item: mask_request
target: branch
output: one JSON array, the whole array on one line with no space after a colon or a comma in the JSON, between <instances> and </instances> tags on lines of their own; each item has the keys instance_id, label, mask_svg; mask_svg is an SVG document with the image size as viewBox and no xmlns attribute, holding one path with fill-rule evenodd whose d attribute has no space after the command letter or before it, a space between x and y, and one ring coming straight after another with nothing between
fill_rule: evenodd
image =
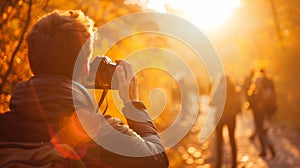
<instances>
[{"instance_id":1,"label":"branch","mask_svg":"<svg viewBox=\"0 0 300 168\"><path fill-rule=\"evenodd\" d=\"M9 63L9 66L6 72L3 76L2 78L2 82L0 86L0 93L4 92L3 91L4 85L6 84L9 73L10 74L13 67L14 59L16 55L19 50L21 45L24 40L24 37L29 25L31 18L32 1L33 0L29 0L29 4L27 16L27 20L26 20L24 28L20 36L19 42L18 43L12 54L11 59Z\"/></svg>"},{"instance_id":2,"label":"branch","mask_svg":"<svg viewBox=\"0 0 300 168\"><path fill-rule=\"evenodd\" d=\"M44 10L48 7L49 1L50 0L46 0L44 7L42 9Z\"/></svg>"},{"instance_id":3,"label":"branch","mask_svg":"<svg viewBox=\"0 0 300 168\"><path fill-rule=\"evenodd\" d=\"M277 34L279 38L279 40L282 40L282 36L280 28L280 26L277 14L276 7L276 6L273 0L270 0L272 13L274 20L274 22Z\"/></svg>"}]
</instances>

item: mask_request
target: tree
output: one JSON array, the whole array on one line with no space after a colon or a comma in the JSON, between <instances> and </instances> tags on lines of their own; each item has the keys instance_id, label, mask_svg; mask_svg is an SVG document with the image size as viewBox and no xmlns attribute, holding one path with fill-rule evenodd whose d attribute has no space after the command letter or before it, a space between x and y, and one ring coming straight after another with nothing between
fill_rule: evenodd
<instances>
[{"instance_id":1,"label":"tree","mask_svg":"<svg viewBox=\"0 0 300 168\"><path fill-rule=\"evenodd\" d=\"M24 53L25 47L23 44L25 36L30 24L32 8L33 4L32 0L24 1L11 0L7 1L1 1L1 5L0 16L2 16L2 20L0 24L0 62L0 90L1 98L0 111L6 110L7 106L7 102L10 98L10 94L17 82L26 77L30 75L28 68L26 57Z\"/></svg>"}]
</instances>

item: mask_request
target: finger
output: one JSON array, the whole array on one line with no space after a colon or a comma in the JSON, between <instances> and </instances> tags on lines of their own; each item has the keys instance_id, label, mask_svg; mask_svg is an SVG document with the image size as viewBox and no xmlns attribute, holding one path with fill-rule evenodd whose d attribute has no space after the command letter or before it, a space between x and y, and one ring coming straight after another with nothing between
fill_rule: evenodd
<instances>
[{"instance_id":1,"label":"finger","mask_svg":"<svg viewBox=\"0 0 300 168\"><path fill-rule=\"evenodd\" d=\"M120 64L124 69L126 74L125 76L128 83L132 82L130 81L133 80L135 81L136 76L132 66L130 66L132 65L125 60L122 60L120 63Z\"/></svg>"},{"instance_id":2,"label":"finger","mask_svg":"<svg viewBox=\"0 0 300 168\"><path fill-rule=\"evenodd\" d=\"M117 77L119 81L119 85L122 86L126 85L127 83L126 79L125 78L125 73L122 67L117 67L119 66L116 67Z\"/></svg>"},{"instance_id":3,"label":"finger","mask_svg":"<svg viewBox=\"0 0 300 168\"><path fill-rule=\"evenodd\" d=\"M130 101L129 92L128 94L129 89L128 84L126 83L128 83L125 78L125 73L123 69L123 67L119 66L117 66L116 71L119 82L119 95L123 102L125 103L129 101Z\"/></svg>"}]
</instances>

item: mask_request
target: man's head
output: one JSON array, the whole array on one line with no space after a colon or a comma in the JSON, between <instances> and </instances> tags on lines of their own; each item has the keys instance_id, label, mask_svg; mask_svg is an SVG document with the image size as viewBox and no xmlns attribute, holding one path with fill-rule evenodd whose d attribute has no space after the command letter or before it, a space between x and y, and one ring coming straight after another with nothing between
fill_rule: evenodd
<instances>
[{"instance_id":1,"label":"man's head","mask_svg":"<svg viewBox=\"0 0 300 168\"><path fill-rule=\"evenodd\" d=\"M83 70L87 70L87 61L92 51L91 52L90 42L86 41L93 35L93 28L94 22L86 16L79 10L70 10L64 11L56 10L42 17L33 27L29 33L27 37L28 49L28 55L30 64L32 71L35 75L49 74L53 74L62 75L72 78L74 67L76 61L80 51L83 47L88 51L83 53L87 56L81 60Z\"/></svg>"}]
</instances>

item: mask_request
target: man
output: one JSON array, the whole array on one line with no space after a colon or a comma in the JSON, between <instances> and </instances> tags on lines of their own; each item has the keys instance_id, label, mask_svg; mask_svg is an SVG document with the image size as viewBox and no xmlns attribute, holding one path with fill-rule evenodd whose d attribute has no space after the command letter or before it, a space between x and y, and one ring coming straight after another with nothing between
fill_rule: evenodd
<instances>
[{"instance_id":1,"label":"man","mask_svg":"<svg viewBox=\"0 0 300 168\"><path fill-rule=\"evenodd\" d=\"M93 34L93 21L78 10L62 11L56 10L44 16L34 25L27 38L29 63L34 76L18 85L10 101L10 112L0 115L0 142L50 143L66 158L73 160L80 160L84 167L168 167L168 160L163 146L158 135L156 128L147 113L144 104L138 100L136 77L131 65L125 61L121 61L116 71L119 82L119 95L124 104L123 112L126 117L129 127L124 125L119 119L95 113L93 101L84 87L89 73L89 60L92 54ZM65 164L65 167L75 167L71 164ZM67 144L71 148L66 148L63 144Z\"/></svg>"},{"instance_id":2,"label":"man","mask_svg":"<svg viewBox=\"0 0 300 168\"><path fill-rule=\"evenodd\" d=\"M230 141L232 157L231 167L233 168L237 167L237 147L235 137L236 118L237 114L241 111L241 107L240 92L236 91L234 83L232 81L228 75L222 77L219 85L216 91L216 95L221 92L226 90L226 98L224 106L224 109L217 109L217 115L221 115L220 119L219 119L216 127L217 139L216 137L217 151L216 166L217 168L221 167L223 155L223 129L227 124L230 140ZM220 106L222 100L218 97L215 96L215 100L213 106L218 107Z\"/></svg>"},{"instance_id":3,"label":"man","mask_svg":"<svg viewBox=\"0 0 300 168\"><path fill-rule=\"evenodd\" d=\"M252 110L253 110L256 129L256 132L259 138L259 140L261 147L261 151L260 156L266 156L266 150L269 149L271 153L271 155L272 159L275 155L275 151L274 148L269 139L267 135L268 130L269 129L264 127L264 122L268 122L275 112L277 107L276 104L276 98L274 84L272 79L266 74L265 69L261 68L259 71L259 75L257 76L253 82L252 86L249 91L251 103Z\"/></svg>"}]
</instances>

